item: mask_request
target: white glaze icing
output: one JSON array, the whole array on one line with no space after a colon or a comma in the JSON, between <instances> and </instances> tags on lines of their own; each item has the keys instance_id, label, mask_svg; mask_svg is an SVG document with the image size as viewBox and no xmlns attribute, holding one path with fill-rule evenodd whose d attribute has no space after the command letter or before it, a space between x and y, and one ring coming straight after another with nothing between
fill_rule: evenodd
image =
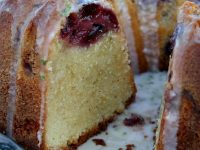
<instances>
[{"instance_id":1,"label":"white glaze icing","mask_svg":"<svg viewBox=\"0 0 200 150\"><path fill-rule=\"evenodd\" d=\"M15 63L17 60L17 55L11 63L11 67L9 71L10 77L8 93L9 95L8 99L7 116L6 115L7 126L6 131L9 137L12 138L12 133L13 117L15 109L14 107L16 96L16 78L15 80L16 74L16 69L17 63ZM7 7L7 3L5 1L1 1L0 6L0 13L4 11L8 12L13 15L13 18L15 18L16 14L13 13L14 9L13 10L13 5L9 6L11 7ZM15 27L13 24L12 29L12 36L11 38L12 42L16 42L11 44L14 46L12 47L16 47L17 43L15 39L14 41L16 34L16 30L13 29ZM14 20L15 25L16 24L16 20ZM11 110L11 115L10 113ZM12 65L13 63L13 67Z\"/></svg>"},{"instance_id":2,"label":"white glaze icing","mask_svg":"<svg viewBox=\"0 0 200 150\"><path fill-rule=\"evenodd\" d=\"M192 2L185 2L181 8L180 9L179 15L178 18L178 22L179 24L183 24L181 32L182 31L184 32L180 33L177 39L177 42L179 45L184 44L184 46L188 45L189 44L193 44L193 42L196 43L200 43L200 29L198 21L200 20L200 6L197 6L196 10L194 13L188 14L187 15L187 11L193 12L194 11L192 6L184 6L187 4L192 4L194 7L194 3ZM180 43L181 39L184 42ZM190 41L191 41L191 43L187 42ZM192 41L190 40L193 39ZM180 35L181 34L183 35Z\"/></svg>"},{"instance_id":3,"label":"white glaze icing","mask_svg":"<svg viewBox=\"0 0 200 150\"><path fill-rule=\"evenodd\" d=\"M138 15L140 19L141 26L140 26L142 33L144 41L144 52L147 59L147 61L149 65L149 69L153 71L157 71L158 69L159 48L158 41L158 33L157 35L158 28L158 24L156 19L157 7L157 0L149 0L145 1L141 0L136 0L136 2L138 6Z\"/></svg>"},{"instance_id":4,"label":"white glaze icing","mask_svg":"<svg viewBox=\"0 0 200 150\"><path fill-rule=\"evenodd\" d=\"M128 10L126 2L123 0L119 0L115 3L117 3L117 7L119 8L120 14L121 17L123 22L123 26L125 34L127 41L127 43L129 51L130 57L132 64L131 62L134 72L135 73L139 73L138 58L136 51L135 42L134 34L133 34L134 32L132 28L131 22L131 18L129 13Z\"/></svg>"},{"instance_id":5,"label":"white glaze icing","mask_svg":"<svg viewBox=\"0 0 200 150\"><path fill-rule=\"evenodd\" d=\"M36 40L38 52L43 60L48 60L49 47L52 41L55 37L60 28L61 22L61 16L60 18L59 13L63 8L64 7L57 5L48 5L42 15L39 19L37 23L38 25L37 32L37 36ZM45 96L46 88L46 83L45 79L40 81L41 99L40 117L39 124L40 122L40 127L37 133L38 141L39 141L38 145L40 148L41 142L42 144L42 139L44 127L44 120L45 106L46 100ZM42 64L41 63L40 74L43 74L45 77L45 75L48 70L48 68Z\"/></svg>"},{"instance_id":6,"label":"white glaze icing","mask_svg":"<svg viewBox=\"0 0 200 150\"><path fill-rule=\"evenodd\" d=\"M179 117L179 111L178 111L180 107L180 95L176 94L175 91L176 91L177 93L182 92L178 90L180 90L180 88L174 87L174 90L172 91L170 91L170 103L166 102L164 107L168 107L164 109L166 115L165 118L166 122L165 123L165 127L163 131L163 136L164 136L162 140L163 140L164 150L176 150L177 144L177 134L179 126L179 121L178 123Z\"/></svg>"},{"instance_id":7,"label":"white glaze icing","mask_svg":"<svg viewBox=\"0 0 200 150\"><path fill-rule=\"evenodd\" d=\"M26 18L22 26L20 28L19 22L21 15L24 15L23 8L19 8L19 11L16 11L15 8L11 8L13 7L12 5L9 9L10 13L12 13L14 19L12 27L12 38L13 46L16 51L14 58L11 65L10 73L9 90L8 89L9 97L8 103L7 118L7 127L6 132L8 136L12 138L13 121L16 107L15 105L16 101L16 83L17 71L19 67L20 62L21 50L20 43L23 38L23 34L28 24L31 20L36 14L37 10L41 8L43 6L38 7L34 7L30 13L24 18ZM19 5L20 5L21 1L18 1ZM19 28L17 31L17 26L19 26ZM8 10L8 8L5 9ZM19 42L18 40L19 38Z\"/></svg>"},{"instance_id":8,"label":"white glaze icing","mask_svg":"<svg viewBox=\"0 0 200 150\"><path fill-rule=\"evenodd\" d=\"M55 33L51 33L53 34L50 34L49 38L46 42L48 45L53 37L54 37ZM41 41L37 44L39 45L43 43L45 41ZM48 54L49 53L47 53L43 56L45 56L46 59L48 55ZM197 35L197 42L199 42L199 38ZM41 114L43 114L42 110L45 110L41 108ZM41 133L38 133L39 137L41 136ZM55 31L55 29L52 29L52 31ZM13 91L12 87L11 90L12 91ZM170 118L172 117L167 117ZM10 11L9 9L8 11ZM49 51L45 51L47 52ZM28 24L28 21L27 22ZM25 26L25 25L24 24L24 26ZM56 28L56 27L55 26L55 28ZM199 30L198 31L199 33ZM23 35L23 34L22 33L22 35ZM45 47L45 49L46 49L46 48ZM48 48L47 47L47 49L48 49ZM12 93L12 92L11 91L11 93ZM43 102L44 102L44 101L43 100ZM169 114L169 116L170 116L170 115ZM43 118L43 117L42 116L42 118ZM172 121L173 123L173 120Z\"/></svg>"},{"instance_id":9,"label":"white glaze icing","mask_svg":"<svg viewBox=\"0 0 200 150\"><path fill-rule=\"evenodd\" d=\"M181 60L190 46L200 42L200 35L199 37L200 28L197 22L200 20L200 13L198 13L198 15L192 14L191 15L187 13L188 10L192 10L194 8L189 7L185 7L185 2L182 8L181 6L178 17L178 21L181 25L180 29L178 30L176 42L175 47L173 53L173 58L177 60L173 60L171 70L173 70L173 74L170 82L173 88L170 92L169 95L169 100L165 102L165 106L164 112L166 115L164 119L166 119L165 124L163 131L164 138L161 140L163 140L164 150L176 150L178 142L177 135L179 127L179 120L180 116L179 112L181 103L181 98L180 94L182 93L182 88L183 76L185 75L181 74L182 67L184 67L183 64L179 64L180 61L184 61L185 60ZM198 11L200 12L200 10L198 7ZM177 66L178 68L179 70L177 70Z\"/></svg>"}]
</instances>

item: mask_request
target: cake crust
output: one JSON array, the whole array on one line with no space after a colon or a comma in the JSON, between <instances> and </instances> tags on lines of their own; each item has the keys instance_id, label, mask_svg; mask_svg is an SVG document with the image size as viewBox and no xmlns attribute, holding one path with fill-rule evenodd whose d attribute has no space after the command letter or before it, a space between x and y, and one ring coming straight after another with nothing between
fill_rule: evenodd
<instances>
[{"instance_id":1,"label":"cake crust","mask_svg":"<svg viewBox=\"0 0 200 150\"><path fill-rule=\"evenodd\" d=\"M193 98L193 96L189 91L185 90L179 95L176 96L178 97L171 97L171 92L173 92L174 91L170 88L174 88L169 84L168 83L168 88L166 89L164 98L168 106L164 108L163 113L164 111L163 116L160 123L159 137L158 137L155 150L165 150L167 145L173 149L175 146L177 150L185 150L186 146L190 150L196 150L200 145L199 131L197 130L200 128L199 121L200 117L199 112L199 106L196 105L197 100ZM174 128L171 126L166 125L168 124L167 116L170 110L169 107L173 107L173 105L170 105L168 102L176 100L176 98L180 99L181 103L179 113L180 114L178 122L178 130L176 136L177 143L175 145L174 142L174 138L171 138L170 132L167 132L168 127ZM168 145L172 144L171 145L171 146Z\"/></svg>"},{"instance_id":2,"label":"cake crust","mask_svg":"<svg viewBox=\"0 0 200 150\"><path fill-rule=\"evenodd\" d=\"M13 125L13 136L19 144L25 145L29 145L32 149L38 149L38 144L37 133L39 129L40 125L39 123L40 117L41 95L40 86L39 88L40 82L39 72L40 64L40 59L39 55L36 50L35 46L36 36L36 28L34 24L30 24L30 25L25 32L23 44L22 43L20 67L18 71L17 87L17 91L16 108Z\"/></svg>"},{"instance_id":3,"label":"cake crust","mask_svg":"<svg viewBox=\"0 0 200 150\"><path fill-rule=\"evenodd\" d=\"M199 67L200 65L200 45L198 32L200 29L200 22L199 20L200 10L199 6L193 3L189 2L185 2L180 10L178 23L183 24L179 30L178 35L176 40L176 44L170 64L169 71L168 81L165 92L162 114L160 119L161 119L157 133L157 139L155 147L157 150L174 149L183 150L187 148L189 150L197 150L200 146L200 121L199 123L200 117L200 77L199 79L200 73Z\"/></svg>"},{"instance_id":4,"label":"cake crust","mask_svg":"<svg viewBox=\"0 0 200 150\"><path fill-rule=\"evenodd\" d=\"M18 143L28 149L36 150L41 149L48 149L46 144L44 139L45 129L43 130L43 125L40 121L44 122L46 118L45 113L42 119L41 116L42 92L45 97L46 91L41 92L41 85L43 78L41 78L41 69L44 62L42 62L44 54L43 54L45 46L41 47L38 46L38 34L41 34L43 28L45 29L44 33L47 32L47 28L54 23L48 20L47 16L50 16L52 20L55 19L60 23L60 16L55 8L57 3L53 0L48 2L44 1L30 0L32 1L21 0L19 4L17 0L15 1L8 0L4 2L7 5L6 8L10 8L13 12L1 12L0 22L4 22L6 24L0 24L2 32L6 36L0 36L0 38L5 39L0 41L0 45L3 46L3 53L0 52L0 62L4 58L9 59L0 64L7 72L2 73L0 68L0 78L5 79L5 84L2 86L0 85L0 101L3 105L3 107L0 106L0 132L4 132L7 128L7 109L5 109L8 105L7 99L8 95L9 85L9 79L10 81L9 73L11 66L8 66L13 60L16 55L14 52L19 53L18 60L18 64L16 72L16 85L15 87L16 91L15 100L16 98L15 104L13 108L13 118L12 133L11 137ZM110 117L105 119L97 125L91 128L91 130L87 131L81 135L78 140L72 142L68 149L76 149L76 147L86 141L88 138L106 128L109 122L113 120L116 115L122 112L115 112ZM135 96L136 89L134 85L133 76L132 71L127 78L129 79L132 92L132 97L126 101L124 105L130 104ZM16 29L18 37L16 43L19 45L13 49L12 47L12 41L11 37L17 35L11 35L14 33L11 33L12 29ZM16 10L21 16L15 20L13 20L14 14L15 13L14 7L18 8L25 7L24 12L20 12L17 8ZM38 131L40 131L40 127L43 131L43 135L44 136L39 137ZM43 21L47 24L41 25ZM49 38L45 35L45 40ZM6 96L2 98L1 95L1 94ZM63 147L64 150L68 148ZM53 10L50 13L49 10ZM63 149L59 147L58 149ZM41 144L41 147L38 146ZM51 149L55 148L48 148Z\"/></svg>"},{"instance_id":5,"label":"cake crust","mask_svg":"<svg viewBox=\"0 0 200 150\"><path fill-rule=\"evenodd\" d=\"M144 43L142 36L142 34L140 29L140 25L139 21L140 22L138 17L137 10L138 9L136 5L137 5L135 1L133 0L124 0L126 1L130 16L131 16L131 24L135 40L135 49L137 53L138 57L138 61L139 73L146 72L148 70L148 66L146 58L144 53L143 52L144 46L143 42Z\"/></svg>"},{"instance_id":6,"label":"cake crust","mask_svg":"<svg viewBox=\"0 0 200 150\"><path fill-rule=\"evenodd\" d=\"M2 12L0 15L0 23L1 21L0 28L0 34L1 32L0 41L1 48L0 53L0 95L0 132L4 132L5 134L7 123L7 118L6 120L7 114L8 105L9 89L9 85L10 73L9 73L11 65L12 60L14 56L12 44L11 39L11 33L12 35L11 27L13 23L13 19L12 15L8 12Z\"/></svg>"}]
</instances>

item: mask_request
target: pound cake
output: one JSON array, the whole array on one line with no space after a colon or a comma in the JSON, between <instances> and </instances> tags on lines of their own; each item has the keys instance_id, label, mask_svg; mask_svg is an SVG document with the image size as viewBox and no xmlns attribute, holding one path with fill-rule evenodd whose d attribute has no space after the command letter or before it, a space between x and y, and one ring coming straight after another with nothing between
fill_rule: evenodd
<instances>
[{"instance_id":1,"label":"pound cake","mask_svg":"<svg viewBox=\"0 0 200 150\"><path fill-rule=\"evenodd\" d=\"M168 69L169 62L169 58L171 54L174 47L174 36L173 34L176 29L177 16L178 8L187 0L148 0L150 1L144 0L119 0L114 2L116 7L118 11L118 14L122 21L122 24L126 37L131 60L132 67L135 73L141 73L149 70L152 71L158 71L158 70L162 71ZM191 1L200 2L197 0L189 0Z\"/></svg>"},{"instance_id":2,"label":"pound cake","mask_svg":"<svg viewBox=\"0 0 200 150\"><path fill-rule=\"evenodd\" d=\"M200 6L192 2L186 1L180 9L178 17L178 21L175 46L170 64L168 76L168 81L166 87L159 124L156 137L156 142L155 149L160 150L195 150L199 149L200 145L200 107L200 67Z\"/></svg>"},{"instance_id":3,"label":"pound cake","mask_svg":"<svg viewBox=\"0 0 200 150\"><path fill-rule=\"evenodd\" d=\"M120 0L118 6L121 11L120 12L122 17L126 35L133 64L135 72L143 72L149 70L153 71L162 70L168 69L169 57L173 48L174 41L171 39L173 36L173 32L175 29L177 19L177 12L178 8L185 0L152 0L147 1L141 0Z\"/></svg>"},{"instance_id":4,"label":"pound cake","mask_svg":"<svg viewBox=\"0 0 200 150\"><path fill-rule=\"evenodd\" d=\"M90 137L104 128L108 122L112 120L115 115L123 111L125 107L133 100L136 90L130 65L128 51L125 39L120 23L119 19L116 15L116 10L112 1L108 0L68 0L64 1L60 0L5 0L0 3L0 105L0 131L7 135L25 148L33 150L44 149L74 149Z\"/></svg>"},{"instance_id":5,"label":"pound cake","mask_svg":"<svg viewBox=\"0 0 200 150\"><path fill-rule=\"evenodd\" d=\"M144 47L144 43L142 35L140 28L140 19L138 16L137 8L136 3L134 0L118 0L116 1L115 2L117 8L118 8L120 19L121 17L123 27L126 37L131 60L132 68L133 66L134 73L140 73L144 72L148 70L148 66L147 61L145 55L143 51Z\"/></svg>"}]
</instances>

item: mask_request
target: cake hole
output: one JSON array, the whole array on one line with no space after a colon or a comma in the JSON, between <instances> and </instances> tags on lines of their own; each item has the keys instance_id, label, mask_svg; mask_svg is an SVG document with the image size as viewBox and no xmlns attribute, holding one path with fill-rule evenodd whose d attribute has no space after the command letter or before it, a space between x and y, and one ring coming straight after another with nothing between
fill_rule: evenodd
<instances>
[{"instance_id":1,"label":"cake hole","mask_svg":"<svg viewBox=\"0 0 200 150\"><path fill-rule=\"evenodd\" d=\"M170 82L172 77L173 73L174 72L170 71L168 77L168 82Z\"/></svg>"},{"instance_id":2,"label":"cake hole","mask_svg":"<svg viewBox=\"0 0 200 150\"><path fill-rule=\"evenodd\" d=\"M23 64L25 72L27 75L33 75L33 71L32 66L30 63L24 62L24 66Z\"/></svg>"},{"instance_id":3,"label":"cake hole","mask_svg":"<svg viewBox=\"0 0 200 150\"><path fill-rule=\"evenodd\" d=\"M170 56L172 54L175 44L175 38L172 36L170 36L170 37L164 48L165 55Z\"/></svg>"}]
</instances>

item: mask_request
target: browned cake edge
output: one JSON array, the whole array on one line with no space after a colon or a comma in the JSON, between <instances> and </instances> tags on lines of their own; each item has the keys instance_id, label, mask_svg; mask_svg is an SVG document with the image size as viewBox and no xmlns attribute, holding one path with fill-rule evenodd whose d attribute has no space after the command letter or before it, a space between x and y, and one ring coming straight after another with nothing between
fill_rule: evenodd
<instances>
[{"instance_id":1,"label":"browned cake edge","mask_svg":"<svg viewBox=\"0 0 200 150\"><path fill-rule=\"evenodd\" d=\"M8 0L4 0L1 15L3 15L0 26L3 31L0 39L3 38L0 44L4 49L0 52L0 57L3 61L1 71L5 71L0 76L1 77L6 80L8 75L10 71L13 66L13 61L18 61L19 65L15 68L16 78L16 85L11 85L16 89L11 89L16 91L16 95L13 95L12 100L16 99L14 103L10 103L12 98L5 92L6 88L8 93L10 87L9 86L11 78L3 84L3 87L0 86L1 90L6 97L0 97L0 102L3 101L2 103L4 107L0 107L0 132L4 133L11 137L17 142L22 145L27 144L33 150L38 148L38 140L37 133L41 124L39 123L40 117L41 95L40 86L40 77L39 72L41 60L39 55L35 47L36 39L36 26L33 20L31 23L30 21L36 10L42 5L45 0L41 1L30 0L30 1L23 0L18 3L18 1ZM10 119L9 117L13 117L13 122L7 123ZM8 114L6 113L12 111L14 116ZM15 15L14 22L9 16L14 17ZM12 48L14 41L16 44L14 48ZM23 11L17 9L19 8L24 8ZM18 32L14 32L10 33L10 30ZM9 98L8 102L3 102ZM20 49L18 46L20 43ZM9 58L11 60L8 62Z\"/></svg>"},{"instance_id":2,"label":"browned cake edge","mask_svg":"<svg viewBox=\"0 0 200 150\"><path fill-rule=\"evenodd\" d=\"M45 96L45 91L42 91L43 78L41 76L41 68L44 68L42 60L43 59L41 51L45 51L40 46L36 44L37 37L39 33L38 30L40 31L43 26L41 28L41 21L47 18L47 23L50 23L46 16L48 15L54 19L57 18L58 13L55 11L56 7L56 1L47 1L49 2L42 4L37 14L33 15L33 17L24 30L20 45L21 45L21 54L20 65L17 72L17 87L16 110L13 124L13 136L16 141L20 144L24 146L28 149L35 150L39 149L40 139L42 135L41 131L43 127L43 119L44 119L43 115L45 115L45 110L40 110L44 107L43 105L44 97L42 97L42 92ZM47 29L52 24L44 24ZM52 10L50 12L47 10Z\"/></svg>"},{"instance_id":3,"label":"browned cake edge","mask_svg":"<svg viewBox=\"0 0 200 150\"><path fill-rule=\"evenodd\" d=\"M8 12L2 12L0 15L0 23L1 21L0 28L0 34L1 32L0 41L0 49L1 47L0 54L0 132L4 133L6 132L7 120L7 111L8 107L9 91L9 87L10 73L11 63L14 57L14 55L11 38L12 36L12 30L13 16Z\"/></svg>"},{"instance_id":4,"label":"browned cake edge","mask_svg":"<svg viewBox=\"0 0 200 150\"><path fill-rule=\"evenodd\" d=\"M15 113L14 122L13 135L16 140L20 144L24 146L28 149L38 149L37 144L38 144L37 133L39 127L40 105L41 93L38 86L39 84L39 72L37 69L40 62L40 59L37 53L36 53L34 45L35 41L35 36L36 31L34 23L30 23L30 24L25 33L24 38L21 55L20 66L18 69L17 88L16 115ZM74 147L74 145L80 145L85 141L91 136L99 132L106 127L108 123L112 121L115 116L121 112L115 112L114 115L100 123L95 127L86 133L85 133L76 141L69 147ZM127 106L134 100L131 98L124 104ZM133 84L132 73L130 79L130 84L134 85ZM134 95L135 98L135 87L133 87ZM31 118L28 121L27 118Z\"/></svg>"},{"instance_id":5,"label":"browned cake edge","mask_svg":"<svg viewBox=\"0 0 200 150\"><path fill-rule=\"evenodd\" d=\"M40 85L39 69L40 67L40 57L38 53L37 53L35 49L36 35L36 26L32 23L31 23L25 32L24 36L24 40L22 44L20 66L18 70L17 88L16 107L16 108L13 125L13 136L19 144L26 145L27 143L32 150L37 149L38 142L37 135L40 125L39 121L40 119L41 93L39 85Z\"/></svg>"},{"instance_id":6,"label":"browned cake edge","mask_svg":"<svg viewBox=\"0 0 200 150\"><path fill-rule=\"evenodd\" d=\"M147 71L148 69L148 65L145 55L143 51L144 47L144 44L141 31L140 28L139 20L137 12L137 8L136 4L134 0L126 0L125 2L127 3L128 9L131 19L132 28L133 32L134 36L133 34L135 41L135 47L138 57L137 55L138 59L138 62L139 72L142 73Z\"/></svg>"}]
</instances>

